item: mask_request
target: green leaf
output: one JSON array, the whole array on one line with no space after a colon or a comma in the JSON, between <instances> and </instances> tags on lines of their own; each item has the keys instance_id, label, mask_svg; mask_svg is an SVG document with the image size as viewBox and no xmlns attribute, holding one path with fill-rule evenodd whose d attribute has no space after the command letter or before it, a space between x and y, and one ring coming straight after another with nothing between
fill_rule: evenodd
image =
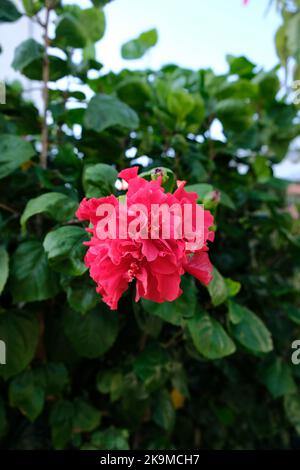
<instances>
[{"instance_id":1,"label":"green leaf","mask_svg":"<svg viewBox=\"0 0 300 470\"><path fill-rule=\"evenodd\" d=\"M177 90L173 90L168 94L167 101L167 108L170 113L176 116L179 121L181 121L193 110L194 106L194 99L192 95L182 88Z\"/></svg>"},{"instance_id":2,"label":"green leaf","mask_svg":"<svg viewBox=\"0 0 300 470\"><path fill-rule=\"evenodd\" d=\"M239 304L231 300L228 301L229 313L229 317L230 321L234 324L237 324L241 322L243 318L244 311L244 307L243 307Z\"/></svg>"},{"instance_id":3,"label":"green leaf","mask_svg":"<svg viewBox=\"0 0 300 470\"><path fill-rule=\"evenodd\" d=\"M12 380L9 387L9 398L11 406L19 409L30 421L34 421L42 412L44 405L45 395L43 387L39 384L33 371L26 371Z\"/></svg>"},{"instance_id":4,"label":"green leaf","mask_svg":"<svg viewBox=\"0 0 300 470\"><path fill-rule=\"evenodd\" d=\"M3 246L0 246L0 294L1 294L5 286L8 277L9 271L9 258L8 254L6 250Z\"/></svg>"},{"instance_id":5,"label":"green leaf","mask_svg":"<svg viewBox=\"0 0 300 470\"><path fill-rule=\"evenodd\" d=\"M228 297L232 297L236 296L239 292L241 288L241 283L240 283L229 278L224 278L227 289L228 295Z\"/></svg>"},{"instance_id":6,"label":"green leaf","mask_svg":"<svg viewBox=\"0 0 300 470\"><path fill-rule=\"evenodd\" d=\"M85 166L83 173L83 185L87 199L93 197L98 198L109 195L113 193L115 189L115 183L117 179L118 173L115 168L110 165L99 163L97 164Z\"/></svg>"},{"instance_id":7,"label":"green leaf","mask_svg":"<svg viewBox=\"0 0 300 470\"><path fill-rule=\"evenodd\" d=\"M300 58L300 45L299 47L300 41L300 13L299 11L294 15L292 16L288 23L286 32L287 38L287 45L288 53L294 57L297 62L299 62Z\"/></svg>"},{"instance_id":8,"label":"green leaf","mask_svg":"<svg viewBox=\"0 0 300 470\"><path fill-rule=\"evenodd\" d=\"M231 330L234 337L244 346L250 350L256 352L267 353L273 349L273 344L271 334L270 332L260 318L255 315L252 311L245 307L239 306L240 311L238 315L242 316L241 320L237 323L231 325Z\"/></svg>"},{"instance_id":9,"label":"green leaf","mask_svg":"<svg viewBox=\"0 0 300 470\"><path fill-rule=\"evenodd\" d=\"M250 105L246 99L227 98L218 102L216 105L215 110L216 117L221 121L226 131L228 130L236 132L241 132L246 130L250 127L252 123L253 111Z\"/></svg>"},{"instance_id":10,"label":"green leaf","mask_svg":"<svg viewBox=\"0 0 300 470\"><path fill-rule=\"evenodd\" d=\"M223 277L215 267L213 267L213 273L212 271L213 278L209 285L208 286L208 291L210 295L211 299L213 305L216 306L220 305L225 302L228 297L228 291L225 280Z\"/></svg>"},{"instance_id":11,"label":"green leaf","mask_svg":"<svg viewBox=\"0 0 300 470\"><path fill-rule=\"evenodd\" d=\"M277 357L273 361L272 363L263 369L261 375L261 379L275 399L282 396L289 394L295 393L297 389L295 382L293 378L292 373L290 366L281 359Z\"/></svg>"},{"instance_id":12,"label":"green leaf","mask_svg":"<svg viewBox=\"0 0 300 470\"><path fill-rule=\"evenodd\" d=\"M106 394L110 394L110 398L112 402L116 401L121 397L123 390L123 376L121 372L108 370L109 371L100 372L97 376L97 381L96 385L97 389L100 393Z\"/></svg>"},{"instance_id":13,"label":"green leaf","mask_svg":"<svg viewBox=\"0 0 300 470\"><path fill-rule=\"evenodd\" d=\"M129 432L126 430L118 429L112 426L111 427L103 431L96 432L92 434L91 440L90 444L83 445L83 450L130 450L128 441L129 439Z\"/></svg>"},{"instance_id":14,"label":"green leaf","mask_svg":"<svg viewBox=\"0 0 300 470\"><path fill-rule=\"evenodd\" d=\"M287 418L291 424L295 429L298 435L300 436L300 398L298 395L294 394L289 394L284 396L284 407Z\"/></svg>"},{"instance_id":15,"label":"green leaf","mask_svg":"<svg viewBox=\"0 0 300 470\"><path fill-rule=\"evenodd\" d=\"M253 71L255 67L255 65L244 56L236 57L232 55L228 55L227 54L226 59L230 67L230 73L234 75L238 75L241 77L252 77L253 75Z\"/></svg>"},{"instance_id":16,"label":"green leaf","mask_svg":"<svg viewBox=\"0 0 300 470\"><path fill-rule=\"evenodd\" d=\"M88 275L88 277L84 276L85 277L79 276L81 277L70 278L65 279L61 280L63 289L67 292L67 299L69 304L72 309L80 313L84 314L95 307L99 303L101 299L99 295L96 291L96 287L94 283Z\"/></svg>"},{"instance_id":17,"label":"green leaf","mask_svg":"<svg viewBox=\"0 0 300 470\"><path fill-rule=\"evenodd\" d=\"M287 30L285 25L281 25L278 29L276 33L275 39L276 51L281 63L285 68L287 63L288 58L288 54L287 35Z\"/></svg>"},{"instance_id":18,"label":"green leaf","mask_svg":"<svg viewBox=\"0 0 300 470\"><path fill-rule=\"evenodd\" d=\"M70 70L67 61L58 57L49 54L50 73L49 80L52 81L56 81L70 74ZM32 62L22 70L23 75L32 80L42 81L43 77L43 57L37 59Z\"/></svg>"},{"instance_id":19,"label":"green leaf","mask_svg":"<svg viewBox=\"0 0 300 470\"><path fill-rule=\"evenodd\" d=\"M14 22L18 20L22 15L21 14L17 9L12 1L8 0L1 0L0 11L0 23L10 22Z\"/></svg>"},{"instance_id":20,"label":"green leaf","mask_svg":"<svg viewBox=\"0 0 300 470\"><path fill-rule=\"evenodd\" d=\"M204 312L198 312L195 317L187 321L187 325L196 349L205 357L212 360L221 358L229 355L235 352L236 348L232 340L225 331L219 322Z\"/></svg>"},{"instance_id":21,"label":"green leaf","mask_svg":"<svg viewBox=\"0 0 300 470\"><path fill-rule=\"evenodd\" d=\"M70 401L62 400L55 403L51 411L50 418L50 422L51 434L53 445L56 450L60 450L64 449L67 443L71 438L73 426L74 406Z\"/></svg>"},{"instance_id":22,"label":"green leaf","mask_svg":"<svg viewBox=\"0 0 300 470\"><path fill-rule=\"evenodd\" d=\"M202 184L197 184L189 185L185 187L185 190L189 192L195 192L197 193L199 198L198 201L203 202L204 198L210 193L214 190L213 186L209 184L204 183Z\"/></svg>"},{"instance_id":23,"label":"green leaf","mask_svg":"<svg viewBox=\"0 0 300 470\"><path fill-rule=\"evenodd\" d=\"M104 36L105 30L105 16L102 10L98 8L90 8L81 11L79 19L82 28L86 36L90 41L94 43L100 40Z\"/></svg>"},{"instance_id":24,"label":"green leaf","mask_svg":"<svg viewBox=\"0 0 300 470\"><path fill-rule=\"evenodd\" d=\"M133 368L136 374L142 381L149 390L153 390L158 388L167 380L166 373L166 368L168 361L168 356L166 352L160 347L154 344L150 344L144 351L140 353L134 363Z\"/></svg>"},{"instance_id":25,"label":"green leaf","mask_svg":"<svg viewBox=\"0 0 300 470\"><path fill-rule=\"evenodd\" d=\"M16 48L13 61L12 66L15 70L22 72L24 69L26 67L36 60L42 58L44 54L44 47L34 39L29 39L21 43L17 48Z\"/></svg>"},{"instance_id":26,"label":"green leaf","mask_svg":"<svg viewBox=\"0 0 300 470\"><path fill-rule=\"evenodd\" d=\"M88 239L85 229L75 226L64 226L50 232L45 237L43 245L48 257L49 262L51 267L56 271L73 276L81 276L87 269L83 260L86 249L82 243Z\"/></svg>"},{"instance_id":27,"label":"green leaf","mask_svg":"<svg viewBox=\"0 0 300 470\"><path fill-rule=\"evenodd\" d=\"M43 4L42 0L22 0L23 6L25 11L27 15L31 17L33 16L37 13L43 8Z\"/></svg>"},{"instance_id":28,"label":"green leaf","mask_svg":"<svg viewBox=\"0 0 300 470\"><path fill-rule=\"evenodd\" d=\"M22 230L25 231L26 229L26 223L30 217L38 214L45 213L50 217L59 222L67 221L73 217L78 206L77 202L62 193L50 192L29 200L21 217L21 222Z\"/></svg>"},{"instance_id":29,"label":"green leaf","mask_svg":"<svg viewBox=\"0 0 300 470\"><path fill-rule=\"evenodd\" d=\"M128 77L121 81L121 82L117 87L117 92L119 99L127 104L134 109L140 110L144 110L146 105L150 100L152 91L150 86L146 79L143 79L135 77Z\"/></svg>"},{"instance_id":30,"label":"green leaf","mask_svg":"<svg viewBox=\"0 0 300 470\"><path fill-rule=\"evenodd\" d=\"M50 362L34 370L36 378L43 388L45 392L46 396L57 396L65 389L69 382L68 372L66 368L63 364L59 363L54 363Z\"/></svg>"},{"instance_id":31,"label":"green leaf","mask_svg":"<svg viewBox=\"0 0 300 470\"><path fill-rule=\"evenodd\" d=\"M131 129L137 128L139 124L139 120L138 116L133 109L113 96L103 94L99 94L92 98L87 108L84 119L84 124L86 128L91 129L97 132L101 132L106 129L112 126L119 126Z\"/></svg>"},{"instance_id":32,"label":"green leaf","mask_svg":"<svg viewBox=\"0 0 300 470\"><path fill-rule=\"evenodd\" d=\"M176 308L176 304L177 300L174 302L168 302L158 303L143 299L142 298L141 303L144 310L151 315L154 315L162 319L167 322L178 326L182 325L183 321L181 314L182 314L182 310Z\"/></svg>"},{"instance_id":33,"label":"green leaf","mask_svg":"<svg viewBox=\"0 0 300 470\"><path fill-rule=\"evenodd\" d=\"M230 209L235 210L236 208L236 207L233 201L229 195L225 192L222 189L221 193L221 197L220 201L221 205L222 205Z\"/></svg>"},{"instance_id":34,"label":"green leaf","mask_svg":"<svg viewBox=\"0 0 300 470\"><path fill-rule=\"evenodd\" d=\"M74 432L78 433L83 432L90 432L99 426L101 418L100 411L95 408L85 401L81 399L76 399L74 402L73 428Z\"/></svg>"},{"instance_id":35,"label":"green leaf","mask_svg":"<svg viewBox=\"0 0 300 470\"><path fill-rule=\"evenodd\" d=\"M289 319L295 323L299 325L300 325L300 308L297 307L293 305L287 305L285 309Z\"/></svg>"},{"instance_id":36,"label":"green leaf","mask_svg":"<svg viewBox=\"0 0 300 470\"><path fill-rule=\"evenodd\" d=\"M172 302L168 302L158 303L143 299L141 301L142 306L147 313L157 316L165 321L178 326L182 326L185 318L191 317L194 315L197 302L197 294L194 279L190 277L182 277L181 286L183 293L179 298Z\"/></svg>"},{"instance_id":37,"label":"green leaf","mask_svg":"<svg viewBox=\"0 0 300 470\"><path fill-rule=\"evenodd\" d=\"M158 168L153 168L147 171L140 173L139 176L140 177L147 180L147 181L156 180L160 177L162 177L162 185L164 188L165 192L172 192L174 188L175 184L175 175L173 171L168 168L162 167L156 167Z\"/></svg>"},{"instance_id":38,"label":"green leaf","mask_svg":"<svg viewBox=\"0 0 300 470\"><path fill-rule=\"evenodd\" d=\"M114 0L92 0L93 5L97 6L98 7L104 7L104 6Z\"/></svg>"},{"instance_id":39,"label":"green leaf","mask_svg":"<svg viewBox=\"0 0 300 470\"><path fill-rule=\"evenodd\" d=\"M269 164L267 157L261 156L259 155L255 157L253 164L253 169L259 183L265 183L269 181L272 176L272 171Z\"/></svg>"},{"instance_id":40,"label":"green leaf","mask_svg":"<svg viewBox=\"0 0 300 470\"><path fill-rule=\"evenodd\" d=\"M66 13L60 16L56 27L54 45L61 48L71 47L72 48L84 48L86 44L87 40L85 33L80 22L78 18L69 13Z\"/></svg>"},{"instance_id":41,"label":"green leaf","mask_svg":"<svg viewBox=\"0 0 300 470\"><path fill-rule=\"evenodd\" d=\"M90 8L86 9L74 8L60 16L56 28L56 36L54 42L55 45L61 48L80 48L82 49L86 47L88 43L94 43L98 41L103 37L105 30L105 17L103 11L98 8Z\"/></svg>"},{"instance_id":42,"label":"green leaf","mask_svg":"<svg viewBox=\"0 0 300 470\"><path fill-rule=\"evenodd\" d=\"M103 304L101 304L93 310L88 312L83 316L76 312L71 311L67 312L64 318L64 329L67 337L75 350L80 356L90 358L96 358L103 355L113 346L118 334L118 317L116 313L111 311Z\"/></svg>"},{"instance_id":43,"label":"green leaf","mask_svg":"<svg viewBox=\"0 0 300 470\"><path fill-rule=\"evenodd\" d=\"M21 138L13 135L5 135L1 134L0 137L0 179L5 177L14 171L24 163L31 159L35 154L35 152L31 144L27 142Z\"/></svg>"},{"instance_id":44,"label":"green leaf","mask_svg":"<svg viewBox=\"0 0 300 470\"><path fill-rule=\"evenodd\" d=\"M153 419L156 424L162 428L167 431L172 431L175 424L175 420L176 414L169 394L167 390L162 390L155 398L155 402L153 414Z\"/></svg>"},{"instance_id":45,"label":"green leaf","mask_svg":"<svg viewBox=\"0 0 300 470\"><path fill-rule=\"evenodd\" d=\"M26 368L33 358L37 347L39 335L39 325L36 317L32 314L30 315L26 313L10 311L0 314L0 325L1 339L6 344L7 364L0 367L0 374L5 380L17 374Z\"/></svg>"},{"instance_id":46,"label":"green leaf","mask_svg":"<svg viewBox=\"0 0 300 470\"><path fill-rule=\"evenodd\" d=\"M135 39L129 41L124 44L121 49L121 54L123 58L128 60L137 59L141 58L148 50L156 45L158 40L158 33L156 29L152 29L141 34Z\"/></svg>"},{"instance_id":47,"label":"green leaf","mask_svg":"<svg viewBox=\"0 0 300 470\"><path fill-rule=\"evenodd\" d=\"M47 257L40 242L32 240L24 242L19 245L12 257L10 280L10 288L13 296L14 302L30 302L39 301L54 297L58 291L58 285L56 275L50 269L48 265Z\"/></svg>"},{"instance_id":48,"label":"green leaf","mask_svg":"<svg viewBox=\"0 0 300 470\"><path fill-rule=\"evenodd\" d=\"M278 77L275 71L273 72L261 72L257 74L253 80L253 83L259 86L260 95L263 100L274 100L280 88L280 82Z\"/></svg>"}]
</instances>

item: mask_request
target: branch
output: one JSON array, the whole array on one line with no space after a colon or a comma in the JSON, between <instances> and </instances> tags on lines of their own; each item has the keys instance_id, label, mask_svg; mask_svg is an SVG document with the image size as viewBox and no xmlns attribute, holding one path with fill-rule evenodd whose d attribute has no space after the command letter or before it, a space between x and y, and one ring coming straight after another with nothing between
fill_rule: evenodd
<instances>
[{"instance_id":1,"label":"branch","mask_svg":"<svg viewBox=\"0 0 300 470\"><path fill-rule=\"evenodd\" d=\"M49 23L51 7L46 3L46 14L45 23L42 25L44 29L44 47L45 49L43 61L43 95L42 93L43 100L43 105L42 138L42 148L40 158L40 162L41 166L45 169L47 168L47 162L49 143L49 134L47 122L47 116L49 101L49 92L48 85L50 74L50 66L48 53L48 49L50 44L49 35Z\"/></svg>"},{"instance_id":2,"label":"branch","mask_svg":"<svg viewBox=\"0 0 300 470\"><path fill-rule=\"evenodd\" d=\"M9 212L14 214L19 215L18 211L17 211L11 207L10 207L3 203L0 203L0 208L1 208Z\"/></svg>"}]
</instances>

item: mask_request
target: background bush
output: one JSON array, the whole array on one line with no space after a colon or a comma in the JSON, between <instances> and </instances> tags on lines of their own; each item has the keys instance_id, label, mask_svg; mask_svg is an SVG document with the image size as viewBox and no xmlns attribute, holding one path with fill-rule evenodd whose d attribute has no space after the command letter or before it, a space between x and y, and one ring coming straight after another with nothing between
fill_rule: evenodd
<instances>
[{"instance_id":1,"label":"background bush","mask_svg":"<svg viewBox=\"0 0 300 470\"><path fill-rule=\"evenodd\" d=\"M202 448L219 449L299 448L300 420L299 367L291 364L291 342L300 337L299 278L300 245L299 223L293 220L286 207L286 182L274 177L272 167L285 157L290 143L299 133L298 110L284 97L279 99L280 84L275 70L261 70L244 57L227 56L228 74L216 76L212 70L191 71L170 64L157 71L147 70L103 74L95 56L94 43L101 39L105 31L104 0L93 0L94 8L83 10L76 6L63 6L57 0L23 0L27 15L42 23L44 44L30 38L16 49L12 66L29 78L43 83L43 116L38 111L36 105L23 99L20 83L7 84L7 105L1 105L0 126L0 291L0 338L7 343L7 366L0 365L0 435L2 448L27 449L129 449ZM215 214L216 240L209 250L215 269L213 282L206 288L189 276L183 279L184 295L173 303L155 304L146 300L135 305L130 291L121 300L118 312L111 312L101 301L83 263L85 230L73 215L82 197L101 197L114 191L118 171L140 161L142 155L147 169L163 166L172 169L178 179L185 179L197 191L202 202ZM124 45L121 53L128 59L142 56L157 40L157 32L153 29ZM0 16L1 22L13 22L21 16L11 2L1 0ZM78 85L78 91L57 89L56 80L70 76ZM218 141L210 130L216 119L222 123L225 139ZM55 34L48 37L48 27L42 7L45 2L50 21L55 20ZM83 50L81 62L74 62L74 51ZM98 78L90 79L89 70L99 71ZM59 57L49 45L62 51Z\"/></svg>"}]
</instances>

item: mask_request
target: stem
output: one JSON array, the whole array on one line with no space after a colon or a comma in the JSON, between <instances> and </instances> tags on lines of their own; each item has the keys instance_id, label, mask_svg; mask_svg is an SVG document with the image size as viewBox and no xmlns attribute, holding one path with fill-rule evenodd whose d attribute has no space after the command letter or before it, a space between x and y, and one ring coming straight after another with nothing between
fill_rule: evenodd
<instances>
[{"instance_id":1,"label":"stem","mask_svg":"<svg viewBox=\"0 0 300 470\"><path fill-rule=\"evenodd\" d=\"M1 208L11 213L19 215L18 211L17 211L14 209L6 205L7 204L0 203L0 208Z\"/></svg>"},{"instance_id":2,"label":"stem","mask_svg":"<svg viewBox=\"0 0 300 470\"><path fill-rule=\"evenodd\" d=\"M44 32L44 47L45 49L43 61L43 91L42 95L43 101L42 139L42 148L40 158L40 163L43 169L47 169L47 162L49 143L49 134L47 122L47 116L49 101L49 92L48 85L50 73L50 65L49 61L48 50L50 43L48 30L49 26L50 13L51 9L46 1L46 14L45 23L43 24Z\"/></svg>"}]
</instances>

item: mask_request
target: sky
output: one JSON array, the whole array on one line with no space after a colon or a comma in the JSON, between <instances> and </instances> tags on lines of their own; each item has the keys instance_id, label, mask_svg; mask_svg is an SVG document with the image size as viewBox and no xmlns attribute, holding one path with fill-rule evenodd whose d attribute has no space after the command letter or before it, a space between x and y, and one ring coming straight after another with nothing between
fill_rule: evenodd
<instances>
[{"instance_id":1,"label":"sky","mask_svg":"<svg viewBox=\"0 0 300 470\"><path fill-rule=\"evenodd\" d=\"M111 70L117 72L123 68L138 69L149 67L156 69L167 63L175 63L181 66L195 69L211 67L219 74L227 71L226 54L244 55L259 66L269 70L278 63L274 43L274 36L281 20L274 6L267 10L269 0L249 0L248 6L243 6L242 0L115 0L105 6L106 21L107 25L105 36L97 46L97 58L104 66L103 72ZM0 42L5 52L0 58L0 79L15 78L15 73L10 67L14 48L31 33L26 20L21 20L15 26L9 25L0 27ZM122 60L120 50L122 44L143 32L156 27L159 35L158 44L141 59L130 61ZM277 166L276 175L300 180L300 165L288 162ZM90 0L65 0L64 3L76 3L84 7L92 6ZM14 0L20 5L22 0Z\"/></svg>"},{"instance_id":2,"label":"sky","mask_svg":"<svg viewBox=\"0 0 300 470\"><path fill-rule=\"evenodd\" d=\"M268 0L251 0L247 7L243 6L242 0L115 0L105 7L107 22L107 30L104 38L99 44L97 53L99 60L105 64L106 69L117 71L124 67L137 68L151 67L155 69L167 63L175 63L189 68L213 67L216 72L226 71L226 54L245 55L258 64L267 68L272 68L277 62L273 38L281 20L273 7L266 15ZM158 29L159 37L158 43L145 58L133 61L122 60L119 47L125 42L154 27ZM90 5L88 0L81 0L80 4ZM69 0L65 3L74 3Z\"/></svg>"}]
</instances>

